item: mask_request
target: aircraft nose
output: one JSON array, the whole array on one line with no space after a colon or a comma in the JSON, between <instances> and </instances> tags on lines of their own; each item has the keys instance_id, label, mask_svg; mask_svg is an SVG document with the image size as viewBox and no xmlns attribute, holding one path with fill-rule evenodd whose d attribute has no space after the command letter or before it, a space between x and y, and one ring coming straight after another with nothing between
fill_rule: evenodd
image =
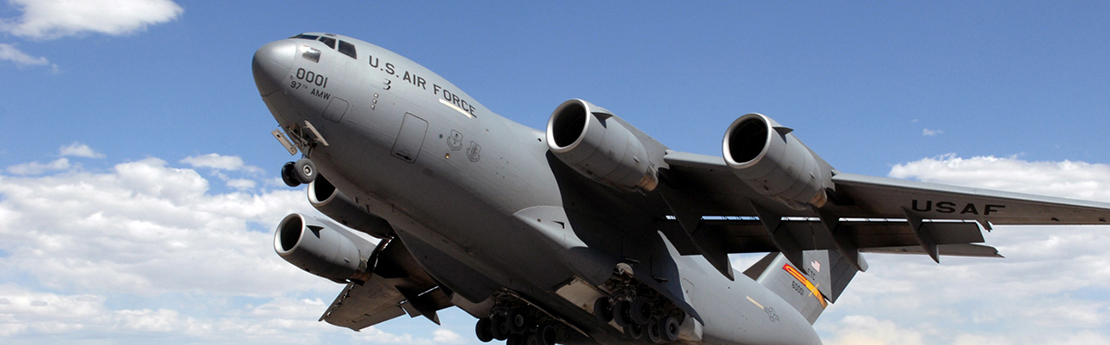
<instances>
[{"instance_id":1,"label":"aircraft nose","mask_svg":"<svg viewBox=\"0 0 1110 345\"><path fill-rule=\"evenodd\" d=\"M253 57L252 64L252 70L255 81L261 95L265 96L279 90L281 84L289 74L294 62L297 48L296 43L290 40L282 40L269 43L257 50Z\"/></svg>"}]
</instances>

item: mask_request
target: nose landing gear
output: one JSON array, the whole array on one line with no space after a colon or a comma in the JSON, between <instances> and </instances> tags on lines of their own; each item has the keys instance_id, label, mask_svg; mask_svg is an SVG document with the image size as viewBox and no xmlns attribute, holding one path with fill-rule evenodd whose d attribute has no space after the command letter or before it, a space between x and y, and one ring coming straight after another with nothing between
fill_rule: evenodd
<instances>
[{"instance_id":1,"label":"nose landing gear","mask_svg":"<svg viewBox=\"0 0 1110 345\"><path fill-rule=\"evenodd\" d=\"M313 162L305 157L294 162L288 162L284 164L281 170L281 176L284 183L290 187L296 187L302 184L307 184L312 182L317 176L317 171Z\"/></svg>"}]
</instances>

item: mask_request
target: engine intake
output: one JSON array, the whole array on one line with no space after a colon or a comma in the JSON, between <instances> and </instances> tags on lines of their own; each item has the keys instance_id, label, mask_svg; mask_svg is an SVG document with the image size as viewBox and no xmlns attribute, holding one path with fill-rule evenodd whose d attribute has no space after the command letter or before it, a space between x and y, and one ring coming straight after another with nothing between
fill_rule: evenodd
<instances>
[{"instance_id":1,"label":"engine intake","mask_svg":"<svg viewBox=\"0 0 1110 345\"><path fill-rule=\"evenodd\" d=\"M293 213L284 218L279 225L275 234L274 247L278 255L288 262L310 273L340 283L346 283L347 279L365 281L368 275L367 258L373 253L374 245L348 231L315 218Z\"/></svg>"},{"instance_id":2,"label":"engine intake","mask_svg":"<svg viewBox=\"0 0 1110 345\"><path fill-rule=\"evenodd\" d=\"M742 181L761 194L774 198L795 209L805 209L807 205L821 207L827 202L826 189L832 189L834 185L831 181L831 169L791 133L792 129L785 127L764 115L756 113L751 113L740 117L731 124L726 132L723 142L723 153L725 162Z\"/></svg>"},{"instance_id":3,"label":"engine intake","mask_svg":"<svg viewBox=\"0 0 1110 345\"><path fill-rule=\"evenodd\" d=\"M643 143L611 113L607 110L580 99L572 99L563 103L553 112L547 127L547 142L550 150L555 156L578 172L596 181L624 191L653 191L658 183L657 170L651 163Z\"/></svg>"}]
</instances>

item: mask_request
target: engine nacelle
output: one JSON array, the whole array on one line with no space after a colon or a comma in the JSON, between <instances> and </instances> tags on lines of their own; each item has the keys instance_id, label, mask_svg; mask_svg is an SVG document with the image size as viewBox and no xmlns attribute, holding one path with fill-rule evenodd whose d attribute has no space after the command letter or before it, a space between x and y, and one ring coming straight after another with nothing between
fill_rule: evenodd
<instances>
[{"instance_id":1,"label":"engine nacelle","mask_svg":"<svg viewBox=\"0 0 1110 345\"><path fill-rule=\"evenodd\" d=\"M578 172L594 180L624 191L653 191L658 184L657 172L642 142L611 113L607 110L580 99L573 99L563 103L553 112L547 127L547 141L550 151L558 158Z\"/></svg>"},{"instance_id":2,"label":"engine nacelle","mask_svg":"<svg viewBox=\"0 0 1110 345\"><path fill-rule=\"evenodd\" d=\"M337 226L333 226L316 218L294 213L284 218L279 225L275 234L274 247L277 254L290 263L310 273L340 283L345 283L349 279L365 281L368 274L367 259L372 253L375 246L367 241Z\"/></svg>"},{"instance_id":3,"label":"engine nacelle","mask_svg":"<svg viewBox=\"0 0 1110 345\"><path fill-rule=\"evenodd\" d=\"M318 175L307 187L308 198L312 206L328 217L346 226L378 238L385 238L393 235L393 230L387 221L371 213L342 193L322 175Z\"/></svg>"},{"instance_id":4,"label":"engine nacelle","mask_svg":"<svg viewBox=\"0 0 1110 345\"><path fill-rule=\"evenodd\" d=\"M723 142L723 153L725 162L742 181L758 192L781 201L788 206L795 209L805 209L807 204L822 208L827 200L825 190L833 188L830 169L825 165L800 141L791 133L791 129L783 126L766 116L758 113L752 113L740 117L731 124L726 132Z\"/></svg>"}]
</instances>

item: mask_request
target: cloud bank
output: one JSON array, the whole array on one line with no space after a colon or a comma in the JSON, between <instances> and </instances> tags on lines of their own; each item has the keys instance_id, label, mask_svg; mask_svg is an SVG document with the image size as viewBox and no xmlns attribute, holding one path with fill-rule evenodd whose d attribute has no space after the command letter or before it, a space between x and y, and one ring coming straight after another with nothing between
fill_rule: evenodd
<instances>
[{"instance_id":1,"label":"cloud bank","mask_svg":"<svg viewBox=\"0 0 1110 345\"><path fill-rule=\"evenodd\" d=\"M61 0L9 0L9 3L21 11L23 15L11 20L5 20L0 28L7 32L19 37L42 40L55 39L62 37L78 35L89 32L111 35L123 35L145 30L147 26L165 23L176 19L184 12L184 8L169 0L83 0L79 1Z\"/></svg>"},{"instance_id":2,"label":"cloud bank","mask_svg":"<svg viewBox=\"0 0 1110 345\"><path fill-rule=\"evenodd\" d=\"M155 157L110 165L103 171L91 171L76 164L26 163L6 168L11 175L0 175L0 344L97 343L104 339L118 339L120 343L285 343L308 344L356 340L369 343L396 343L397 339L418 343L457 343L464 339L458 331L445 328L426 334L395 334L376 328L357 333L316 321L342 287L302 271L283 261L273 251L273 229L288 212L316 213L306 201L303 190L257 188L269 178L237 156L210 154L184 158L183 163L209 172L208 177L192 168L175 166ZM93 158L104 157L85 144L75 143L58 149L61 156ZM222 182L230 185L248 180L251 184L219 193L213 186ZM31 174L25 169L47 166ZM448 327L453 318L443 318Z\"/></svg>"},{"instance_id":3,"label":"cloud bank","mask_svg":"<svg viewBox=\"0 0 1110 345\"><path fill-rule=\"evenodd\" d=\"M272 228L289 212L313 212L302 192L267 182L276 178L232 155L206 154L178 159L180 167L156 157L111 164L98 171L73 163L19 176L11 165L0 177L0 324L0 337L5 344L70 343L97 343L104 339L117 339L119 343L265 343L474 344L472 318L455 309L442 312L444 327L438 328L423 321L395 320L357 333L315 321L341 288L286 264L272 252ZM985 235L989 244L997 246L1007 259L970 259L943 257L940 266L923 256L868 255L871 269L858 277L815 325L827 344L1110 344L1110 256L1102 245L1110 232L1108 227L1000 227ZM889 175L919 180L1106 201L1110 196L1101 190L1110 180L1110 166L1077 162L1029 162L1014 158L979 157L965 158L948 155L896 165ZM81 143L59 148L60 159L96 159L104 155ZM217 193L219 183L230 184L249 180L249 184Z\"/></svg>"}]
</instances>

